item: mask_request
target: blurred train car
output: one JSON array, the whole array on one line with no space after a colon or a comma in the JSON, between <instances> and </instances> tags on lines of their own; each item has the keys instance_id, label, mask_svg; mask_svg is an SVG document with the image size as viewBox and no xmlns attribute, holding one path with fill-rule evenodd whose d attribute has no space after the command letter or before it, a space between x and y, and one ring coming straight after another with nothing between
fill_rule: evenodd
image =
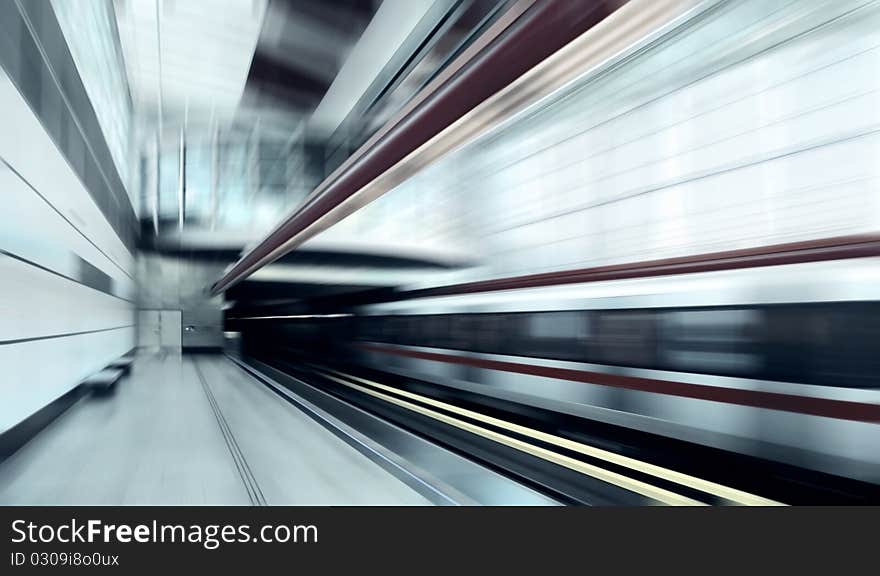
<instances>
[{"instance_id":1,"label":"blurred train car","mask_svg":"<svg viewBox=\"0 0 880 576\"><path fill-rule=\"evenodd\" d=\"M694 12L618 54L602 52L618 28L598 28L590 44L560 54L567 60L595 49L598 62L575 81L494 130L446 156L322 234L398 242L437 241L468 244L478 265L439 280L432 276L406 286L394 301L342 310L352 317L296 320L249 329L254 348L288 340L345 353L346 357L374 368L481 395L880 484L880 110L877 103L880 56L880 2L867 0L699 2Z\"/></svg>"},{"instance_id":2,"label":"blurred train car","mask_svg":"<svg viewBox=\"0 0 880 576\"><path fill-rule=\"evenodd\" d=\"M368 306L353 320L358 361L377 369L493 397L867 481L880 483L880 353L880 268L875 258L692 274L685 277L659 277L414 299Z\"/></svg>"}]
</instances>

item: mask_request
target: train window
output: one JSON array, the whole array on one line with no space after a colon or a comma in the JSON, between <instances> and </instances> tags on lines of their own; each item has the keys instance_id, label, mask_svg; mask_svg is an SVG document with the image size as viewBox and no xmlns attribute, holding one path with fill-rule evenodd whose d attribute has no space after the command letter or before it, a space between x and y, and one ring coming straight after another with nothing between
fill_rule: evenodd
<instances>
[{"instance_id":1,"label":"train window","mask_svg":"<svg viewBox=\"0 0 880 576\"><path fill-rule=\"evenodd\" d=\"M402 343L402 340L405 336L404 330L406 321L404 317L398 316L392 316L390 317L386 317L383 327L383 338L386 342L395 343Z\"/></svg>"},{"instance_id":2,"label":"train window","mask_svg":"<svg viewBox=\"0 0 880 576\"><path fill-rule=\"evenodd\" d=\"M523 355L565 360L582 361L586 359L586 346L590 337L590 326L588 313L583 311L564 311L560 312L542 312L526 314L524 329L520 334L519 353Z\"/></svg>"},{"instance_id":3,"label":"train window","mask_svg":"<svg viewBox=\"0 0 880 576\"><path fill-rule=\"evenodd\" d=\"M765 319L761 337L764 348L764 363L762 376L766 379L802 382L808 381L809 372L806 359L811 350L808 331L810 312L799 306L780 306L778 307L767 307L762 310Z\"/></svg>"},{"instance_id":4,"label":"train window","mask_svg":"<svg viewBox=\"0 0 880 576\"><path fill-rule=\"evenodd\" d=\"M597 356L598 361L606 364L643 367L654 367L657 357L656 312L639 310L596 311L598 345Z\"/></svg>"},{"instance_id":5,"label":"train window","mask_svg":"<svg viewBox=\"0 0 880 576\"><path fill-rule=\"evenodd\" d=\"M373 341L371 340L381 341L381 326L382 320L380 317L368 316L357 318L357 335L359 340Z\"/></svg>"},{"instance_id":6,"label":"train window","mask_svg":"<svg viewBox=\"0 0 880 576\"><path fill-rule=\"evenodd\" d=\"M425 317L425 335L422 346L441 348L445 347L448 334L448 317L443 315L433 315Z\"/></svg>"},{"instance_id":7,"label":"train window","mask_svg":"<svg viewBox=\"0 0 880 576\"><path fill-rule=\"evenodd\" d=\"M420 324L418 338L413 341L412 344L421 346L436 347L442 347L445 337L447 319L441 315L427 315L414 317L414 319Z\"/></svg>"},{"instance_id":8,"label":"train window","mask_svg":"<svg viewBox=\"0 0 880 576\"><path fill-rule=\"evenodd\" d=\"M380 341L385 341L386 327L387 317L378 316L371 319L371 338Z\"/></svg>"},{"instance_id":9,"label":"train window","mask_svg":"<svg viewBox=\"0 0 880 576\"><path fill-rule=\"evenodd\" d=\"M400 343L408 345L418 345L423 339L425 331L421 316L406 315L405 317L404 328Z\"/></svg>"},{"instance_id":10,"label":"train window","mask_svg":"<svg viewBox=\"0 0 880 576\"><path fill-rule=\"evenodd\" d=\"M824 313L822 317L814 319L810 328L811 341L822 348L822 352L813 352L810 356L817 384L880 388L880 350L877 345L880 341L880 303L870 303L853 303L845 307L838 308L835 314Z\"/></svg>"},{"instance_id":11,"label":"train window","mask_svg":"<svg viewBox=\"0 0 880 576\"><path fill-rule=\"evenodd\" d=\"M459 315L450 315L448 344L448 348L463 350L469 350L473 348L473 330L474 322L472 315L464 314Z\"/></svg>"},{"instance_id":12,"label":"train window","mask_svg":"<svg viewBox=\"0 0 880 576\"><path fill-rule=\"evenodd\" d=\"M763 361L762 353L755 340L761 329L763 316L758 309L731 309L669 310L659 312L659 365L662 369L736 375L750 375L759 370Z\"/></svg>"},{"instance_id":13,"label":"train window","mask_svg":"<svg viewBox=\"0 0 880 576\"><path fill-rule=\"evenodd\" d=\"M758 306L749 308L673 310L663 312L659 366L665 369L832 386L877 387L880 359L875 343L880 340L880 303L837 303Z\"/></svg>"},{"instance_id":14,"label":"train window","mask_svg":"<svg viewBox=\"0 0 880 576\"><path fill-rule=\"evenodd\" d=\"M876 345L880 338L880 303L840 303L803 306L790 306L768 307L764 310L767 320L764 344L766 348L766 366L763 377L769 379L803 382L828 386L877 387L880 370L880 357Z\"/></svg>"},{"instance_id":15,"label":"train window","mask_svg":"<svg viewBox=\"0 0 880 576\"><path fill-rule=\"evenodd\" d=\"M412 335L413 336L409 344L417 346L431 346L436 335L435 324L436 316L428 315L413 316L413 321L416 323L415 330Z\"/></svg>"},{"instance_id":16,"label":"train window","mask_svg":"<svg viewBox=\"0 0 880 576\"><path fill-rule=\"evenodd\" d=\"M425 322L423 320L424 316L406 316L406 329L401 343L409 345L422 345L423 342L427 334Z\"/></svg>"},{"instance_id":17,"label":"train window","mask_svg":"<svg viewBox=\"0 0 880 576\"><path fill-rule=\"evenodd\" d=\"M368 330L367 335L367 339L380 342L385 341L385 318L380 316L369 317L367 324Z\"/></svg>"},{"instance_id":18,"label":"train window","mask_svg":"<svg viewBox=\"0 0 880 576\"><path fill-rule=\"evenodd\" d=\"M507 315L503 314L477 314L472 316L474 332L473 340L474 342L474 350L485 353L504 354L507 352L507 333L506 329L507 319Z\"/></svg>"},{"instance_id":19,"label":"train window","mask_svg":"<svg viewBox=\"0 0 880 576\"><path fill-rule=\"evenodd\" d=\"M876 343L880 340L880 302L862 302L711 308L571 311L383 316L359 319L356 332L360 339L430 347L594 363L837 386L877 387L880 361ZM286 328L291 339L318 339L313 325L305 322ZM341 326L322 325L322 338L341 338Z\"/></svg>"}]
</instances>

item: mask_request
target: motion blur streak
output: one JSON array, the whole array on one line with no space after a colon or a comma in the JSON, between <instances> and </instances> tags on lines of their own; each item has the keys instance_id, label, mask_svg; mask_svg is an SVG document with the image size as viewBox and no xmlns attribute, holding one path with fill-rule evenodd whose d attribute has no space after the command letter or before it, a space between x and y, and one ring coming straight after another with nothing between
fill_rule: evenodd
<instances>
[{"instance_id":1,"label":"motion blur streak","mask_svg":"<svg viewBox=\"0 0 880 576\"><path fill-rule=\"evenodd\" d=\"M460 76L451 77L434 99L425 102L424 109L404 110L412 115L391 123L400 130L391 132L381 141L369 142L352 157L359 161L344 172L344 166L322 183L311 202L307 201L237 262L211 287L214 294L230 287L390 190L446 154L507 121L566 85L600 66L608 66L611 59L619 60L640 41L686 13L696 2L663 0L631 0L609 17L601 20L621 2L571 2L567 0L549 0L536 3L533 9L524 13L522 25L479 54L461 54L466 66ZM548 57L532 69L538 54ZM585 30L581 36L566 46L573 34ZM379 155L384 147L393 160L388 160ZM406 130L416 131L416 136L407 136ZM425 90L432 93L436 87L428 86Z\"/></svg>"},{"instance_id":2,"label":"motion blur streak","mask_svg":"<svg viewBox=\"0 0 880 576\"><path fill-rule=\"evenodd\" d=\"M0 504L487 505L880 505L880 0L0 0L0 398Z\"/></svg>"},{"instance_id":3,"label":"motion blur streak","mask_svg":"<svg viewBox=\"0 0 880 576\"><path fill-rule=\"evenodd\" d=\"M644 378L621 376L599 372L529 365L518 363L440 354L422 351L397 349L373 344L362 344L362 349L381 353L508 372L546 377L577 382L589 383L626 389L660 393L675 396L757 407L871 423L880 422L880 405L757 391L753 391Z\"/></svg>"},{"instance_id":4,"label":"motion blur streak","mask_svg":"<svg viewBox=\"0 0 880 576\"><path fill-rule=\"evenodd\" d=\"M716 496L734 504L753 505L780 505L778 502L697 478L580 443L471 411L443 402L439 402L424 396L407 392L396 388L342 373L334 370L327 370L337 375L383 390L486 423L541 441L583 454L605 460L641 472L693 488ZM334 378L337 381L344 384L344 381Z\"/></svg>"},{"instance_id":5,"label":"motion blur streak","mask_svg":"<svg viewBox=\"0 0 880 576\"><path fill-rule=\"evenodd\" d=\"M580 461L496 432L472 424L388 395L328 375L331 379L351 388L430 417L445 423L509 446L526 453L621 487L669 505L701 505L701 502L674 493Z\"/></svg>"},{"instance_id":6,"label":"motion blur streak","mask_svg":"<svg viewBox=\"0 0 880 576\"><path fill-rule=\"evenodd\" d=\"M880 61L880 2L867 1L744 2L652 3L630 2L440 132L277 246L280 252L304 242L292 255L333 242L366 242L378 250L418 252L437 269L411 267L374 289L273 302L249 279L227 293L248 295L227 313L227 326L242 333L243 351L288 371L309 362L555 436L753 496L760 502L877 502L880 477L880 363L875 344L880 335L880 193L877 66ZM302 313L352 314L341 318L239 320ZM723 501L744 501L733 494L712 494ZM348 401L358 399L318 379ZM304 278L290 268L289 287ZM383 416L394 412L370 403Z\"/></svg>"}]
</instances>

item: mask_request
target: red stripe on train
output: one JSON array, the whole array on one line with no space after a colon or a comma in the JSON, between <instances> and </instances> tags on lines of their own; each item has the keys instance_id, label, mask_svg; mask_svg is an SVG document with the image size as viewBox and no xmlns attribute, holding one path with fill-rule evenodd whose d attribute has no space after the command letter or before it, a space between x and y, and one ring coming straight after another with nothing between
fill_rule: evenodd
<instances>
[{"instance_id":1,"label":"red stripe on train","mask_svg":"<svg viewBox=\"0 0 880 576\"><path fill-rule=\"evenodd\" d=\"M880 422L880 404L800 396L788 394L729 388L630 376L625 376L592 371L542 366L438 353L395 348L390 346L374 344L358 344L357 347L367 350L421 359L558 379L675 396L799 413L848 420L875 423Z\"/></svg>"}]
</instances>

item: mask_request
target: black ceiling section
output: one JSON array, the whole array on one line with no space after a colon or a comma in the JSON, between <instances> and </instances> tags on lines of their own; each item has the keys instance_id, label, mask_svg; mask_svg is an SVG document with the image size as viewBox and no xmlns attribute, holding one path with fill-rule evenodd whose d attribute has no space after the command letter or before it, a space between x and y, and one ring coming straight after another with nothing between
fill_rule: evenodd
<instances>
[{"instance_id":1,"label":"black ceiling section","mask_svg":"<svg viewBox=\"0 0 880 576\"><path fill-rule=\"evenodd\" d=\"M441 270L461 268L469 263L458 261L450 261L446 262L436 259L420 258L413 256L321 250L301 249L289 253L277 260L275 264L286 265L341 267L363 267L394 270L429 269ZM168 255L179 255L198 260L234 262L241 256L241 248L201 248L172 243L157 246L152 243L152 238L145 231L138 246L139 250L149 253L160 253ZM146 229L153 223L145 220L141 223Z\"/></svg>"},{"instance_id":2,"label":"black ceiling section","mask_svg":"<svg viewBox=\"0 0 880 576\"><path fill-rule=\"evenodd\" d=\"M253 58L247 82L247 90L257 98L257 102L303 110L310 110L315 108L331 84L309 75L307 71L300 70L285 62L279 61L268 55L257 50Z\"/></svg>"},{"instance_id":3,"label":"black ceiling section","mask_svg":"<svg viewBox=\"0 0 880 576\"><path fill-rule=\"evenodd\" d=\"M238 299L226 298L232 305L223 313L227 320L239 318L312 314L328 314L349 313L358 306L379 302L389 302L397 299L398 289L394 287L359 287L355 286L337 287L318 285L301 285L284 289L269 288L264 291L258 288L254 291L241 292ZM227 325L230 330L240 329L242 325ZM247 281L235 286L249 283Z\"/></svg>"},{"instance_id":4,"label":"black ceiling section","mask_svg":"<svg viewBox=\"0 0 880 576\"><path fill-rule=\"evenodd\" d=\"M307 18L308 20L339 29L350 35L359 36L381 3L374 0L271 0L272 4L282 5L288 12L297 14Z\"/></svg>"},{"instance_id":5,"label":"black ceiling section","mask_svg":"<svg viewBox=\"0 0 880 576\"><path fill-rule=\"evenodd\" d=\"M362 285L353 285L305 283L274 281L246 281L238 284L230 289L224 297L228 300L251 302L257 302L271 300L290 300L320 298L374 289L374 286Z\"/></svg>"},{"instance_id":6,"label":"black ceiling section","mask_svg":"<svg viewBox=\"0 0 880 576\"><path fill-rule=\"evenodd\" d=\"M266 106L304 115L314 110L332 83L349 52L371 19L379 3L372 0L270 0L245 87L245 98L257 106Z\"/></svg>"}]
</instances>

